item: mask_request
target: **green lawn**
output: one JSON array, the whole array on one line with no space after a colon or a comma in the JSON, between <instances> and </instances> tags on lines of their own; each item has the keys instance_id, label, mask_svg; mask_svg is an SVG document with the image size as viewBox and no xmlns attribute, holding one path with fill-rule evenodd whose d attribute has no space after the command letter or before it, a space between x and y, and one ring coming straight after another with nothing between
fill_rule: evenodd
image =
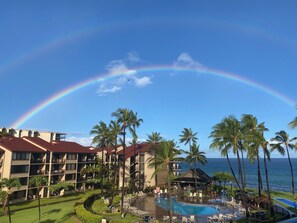
<instances>
[{"instance_id":1,"label":"green lawn","mask_svg":"<svg viewBox=\"0 0 297 223\"><path fill-rule=\"evenodd\" d=\"M75 201L68 201L66 202L65 202L54 204L43 206L41 208L42 217L41 222L44 223L77 223L81 223L81 222L76 216L74 212L73 208ZM37 208L33 208L22 210L16 211L12 213L12 222L15 223L37 223L38 221L38 208L36 207ZM0 218L0 222L3 223L9 223L7 214L6 216L1 216Z\"/></svg>"}]
</instances>

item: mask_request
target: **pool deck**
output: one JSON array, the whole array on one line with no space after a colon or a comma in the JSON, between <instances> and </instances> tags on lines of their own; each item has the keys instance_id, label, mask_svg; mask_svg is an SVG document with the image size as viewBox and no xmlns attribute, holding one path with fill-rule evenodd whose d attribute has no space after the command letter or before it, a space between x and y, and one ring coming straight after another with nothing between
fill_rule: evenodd
<instances>
[{"instance_id":1,"label":"pool deck","mask_svg":"<svg viewBox=\"0 0 297 223\"><path fill-rule=\"evenodd\" d=\"M151 216L153 216L159 220L163 220L163 216L167 216L169 215L169 211L157 206L155 202L156 197L152 195L146 196L148 197L137 199L133 204L134 207L135 205L138 209L143 210L149 212ZM226 206L221 203L221 204L216 203L214 204L207 203L206 205L211 205L215 207L217 206L220 213L220 214L224 214L233 213L237 210ZM208 217L214 215L195 215L196 222L208 223L209 222L207 218ZM173 216L176 216L179 222L181 222L183 216L187 217L188 219L191 215L181 215L174 213L173 212ZM193 200L178 200L181 202L185 202L195 204L202 204L198 202L192 199Z\"/></svg>"}]
</instances>

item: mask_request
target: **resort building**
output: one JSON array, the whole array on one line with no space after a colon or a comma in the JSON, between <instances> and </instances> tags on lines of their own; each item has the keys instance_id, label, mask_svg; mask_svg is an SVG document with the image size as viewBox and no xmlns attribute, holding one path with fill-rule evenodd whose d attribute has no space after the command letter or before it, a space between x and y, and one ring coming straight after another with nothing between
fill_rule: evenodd
<instances>
[{"instance_id":1,"label":"resort building","mask_svg":"<svg viewBox=\"0 0 297 223\"><path fill-rule=\"evenodd\" d=\"M35 197L38 188L29 185L29 180L34 176L45 176L48 180L48 185L42 188L40 195L43 197L49 197L51 194L48 186L54 185L60 182L67 182L72 184L74 189L85 189L87 177L86 174L82 175L79 172L88 165L96 165L96 151L90 149L90 147L85 147L73 142L61 141L61 139L65 139L65 134L59 133L42 133L38 135L33 133L27 135L30 131L24 131L16 130L13 134L21 137L6 136L0 138L0 179L5 178L19 178L21 184L21 188L13 188L14 192L11 199L25 200L30 199ZM22 136L24 132L26 136Z\"/></svg>"},{"instance_id":2,"label":"resort building","mask_svg":"<svg viewBox=\"0 0 297 223\"><path fill-rule=\"evenodd\" d=\"M154 177L155 168L149 167L148 160L154 156L154 152L153 149L149 143L142 143L126 147L125 162L125 187L129 187L129 182L134 179L139 190L142 190L146 187L152 187L159 186L161 187L166 185L167 169L160 170ZM121 146L117 148L117 153L111 148L107 149L103 149L104 158L103 158L108 166L116 160L122 163L124 158L123 151L123 147ZM179 176L180 172L180 163L176 162L172 164L173 171L175 176ZM123 183L122 182L123 171L121 167L118 174L119 187L122 187ZM98 154L99 157L102 158L102 148L100 148Z\"/></svg>"},{"instance_id":3,"label":"resort building","mask_svg":"<svg viewBox=\"0 0 297 223\"><path fill-rule=\"evenodd\" d=\"M87 183L87 179L94 178L94 173L87 173L81 174L81 170L89 166L95 166L97 162L97 158L103 158L104 164L108 166L119 160L121 166L124 158L123 147L119 146L115 152L113 148L98 149L91 147L86 147L73 142L65 141L66 133L43 132L28 130L24 130L0 128L2 132L6 133L6 136L0 138L0 179L5 178L19 178L21 184L21 188L14 188L11 200L25 200L34 198L37 192L37 188L29 185L30 178L37 176L43 176L47 178L48 184L41 189L40 197L48 197L52 195L49 187L60 182L67 182L73 185L73 190L83 190L91 186ZM153 176L155 169L149 167L148 160L154 156L154 151L148 142L126 147L125 161L126 171L124 187L128 187L133 179L138 190L142 190L147 187L153 187L157 186L162 187L166 186L167 169L160 170L157 175ZM119 188L122 187L122 168L115 174L116 176ZM180 167L178 163L172 163L172 169L175 176L179 176Z\"/></svg>"}]
</instances>

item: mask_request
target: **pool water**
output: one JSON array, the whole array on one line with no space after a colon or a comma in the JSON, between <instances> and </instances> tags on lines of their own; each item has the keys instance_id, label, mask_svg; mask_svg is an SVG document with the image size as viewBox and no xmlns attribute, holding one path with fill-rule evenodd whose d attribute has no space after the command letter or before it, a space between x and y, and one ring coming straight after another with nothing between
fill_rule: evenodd
<instances>
[{"instance_id":1,"label":"pool water","mask_svg":"<svg viewBox=\"0 0 297 223\"><path fill-rule=\"evenodd\" d=\"M275 200L276 200L283 203L288 205L294 208L297 208L297 203L293 201L283 198L275 198Z\"/></svg>"},{"instance_id":2,"label":"pool water","mask_svg":"<svg viewBox=\"0 0 297 223\"><path fill-rule=\"evenodd\" d=\"M179 202L174 198L172 198L172 211L178 214L183 215L209 215L218 214L219 212L215 207L207 205L190 204L186 203ZM160 198L156 198L155 203L156 201L156 205L164 209L169 209L169 203L167 198L159 197Z\"/></svg>"}]
</instances>

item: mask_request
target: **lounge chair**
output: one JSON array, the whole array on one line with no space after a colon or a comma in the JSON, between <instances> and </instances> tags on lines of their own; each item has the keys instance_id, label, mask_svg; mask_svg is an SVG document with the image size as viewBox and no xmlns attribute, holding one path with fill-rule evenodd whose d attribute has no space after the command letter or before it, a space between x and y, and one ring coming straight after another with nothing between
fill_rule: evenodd
<instances>
[{"instance_id":1,"label":"lounge chair","mask_svg":"<svg viewBox=\"0 0 297 223\"><path fill-rule=\"evenodd\" d=\"M171 218L170 217L166 215L166 217L164 214L163 219L163 221L167 221Z\"/></svg>"},{"instance_id":2,"label":"lounge chair","mask_svg":"<svg viewBox=\"0 0 297 223\"><path fill-rule=\"evenodd\" d=\"M188 221L187 217L183 216L182 217L182 223L187 223Z\"/></svg>"},{"instance_id":3,"label":"lounge chair","mask_svg":"<svg viewBox=\"0 0 297 223\"><path fill-rule=\"evenodd\" d=\"M193 195L193 197L197 197L196 191Z\"/></svg>"},{"instance_id":4,"label":"lounge chair","mask_svg":"<svg viewBox=\"0 0 297 223\"><path fill-rule=\"evenodd\" d=\"M212 218L213 222L219 222L220 219L219 218L217 215L213 215Z\"/></svg>"},{"instance_id":5,"label":"lounge chair","mask_svg":"<svg viewBox=\"0 0 297 223\"><path fill-rule=\"evenodd\" d=\"M195 223L195 215L190 215L189 222L191 223Z\"/></svg>"},{"instance_id":6,"label":"lounge chair","mask_svg":"<svg viewBox=\"0 0 297 223\"><path fill-rule=\"evenodd\" d=\"M193 197L193 193L190 193L189 197L192 198Z\"/></svg>"}]
</instances>

